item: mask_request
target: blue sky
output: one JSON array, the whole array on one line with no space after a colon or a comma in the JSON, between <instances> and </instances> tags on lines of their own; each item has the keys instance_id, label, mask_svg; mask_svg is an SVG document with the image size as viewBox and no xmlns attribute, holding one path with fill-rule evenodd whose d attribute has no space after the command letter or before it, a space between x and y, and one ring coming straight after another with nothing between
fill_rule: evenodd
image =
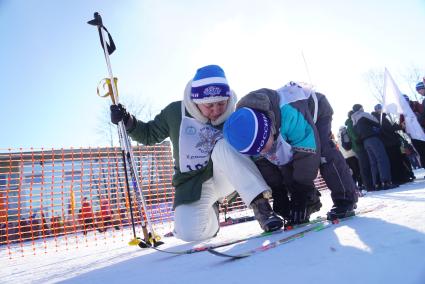
<instances>
[{"instance_id":1,"label":"blue sky","mask_svg":"<svg viewBox=\"0 0 425 284\"><path fill-rule=\"evenodd\" d=\"M290 80L312 82L318 91L326 94L335 110L334 129L343 123L346 114L354 103L362 103L368 111L377 103L364 80L364 74L371 69L387 67L403 92L414 95L403 79L403 74L414 66L421 68L425 65L425 32L423 23L425 14L425 1L413 0L368 1L364 0L330 1L297 1L277 0L245 1L241 0L191 1L154 0L146 1L104 1L0 0L0 78L2 109L0 113L1 125L0 148L48 148L102 146L110 144L107 137L102 137L94 130L103 122L109 100L96 97L96 86L101 79L108 76L96 29L85 22L93 18L93 12L98 11L116 42L117 50L111 57L113 73L119 78L118 88L123 101L131 101L145 105L152 110L146 117L158 112L170 102L181 99L185 85L199 67L209 64L218 64L224 68L229 82L239 97L250 91L264 87L279 88ZM302 54L306 60L310 78L307 73Z\"/></svg>"}]
</instances>

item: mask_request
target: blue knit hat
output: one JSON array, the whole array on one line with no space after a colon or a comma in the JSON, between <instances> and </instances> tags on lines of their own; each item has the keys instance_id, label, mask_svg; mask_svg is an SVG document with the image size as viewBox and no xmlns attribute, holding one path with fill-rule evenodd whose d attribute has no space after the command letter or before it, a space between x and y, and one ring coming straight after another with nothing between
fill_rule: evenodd
<instances>
[{"instance_id":1,"label":"blue knit hat","mask_svg":"<svg viewBox=\"0 0 425 284\"><path fill-rule=\"evenodd\" d=\"M374 106L374 110L377 111L382 110L382 105L380 104L378 104Z\"/></svg>"},{"instance_id":2,"label":"blue knit hat","mask_svg":"<svg viewBox=\"0 0 425 284\"><path fill-rule=\"evenodd\" d=\"M219 66L215 65L209 65L198 69L192 81L191 86L191 98L193 102L197 104L210 103L216 102L228 99L230 96L230 90L224 71Z\"/></svg>"},{"instance_id":3,"label":"blue knit hat","mask_svg":"<svg viewBox=\"0 0 425 284\"><path fill-rule=\"evenodd\" d=\"M271 129L271 121L264 113L248 108L241 108L236 111L226 120L223 129L225 139L238 151L243 154L256 155L260 153L264 148L269 138Z\"/></svg>"},{"instance_id":4,"label":"blue knit hat","mask_svg":"<svg viewBox=\"0 0 425 284\"><path fill-rule=\"evenodd\" d=\"M416 85L416 90L418 91L422 89L425 89L425 86L423 82L418 82Z\"/></svg>"}]
</instances>

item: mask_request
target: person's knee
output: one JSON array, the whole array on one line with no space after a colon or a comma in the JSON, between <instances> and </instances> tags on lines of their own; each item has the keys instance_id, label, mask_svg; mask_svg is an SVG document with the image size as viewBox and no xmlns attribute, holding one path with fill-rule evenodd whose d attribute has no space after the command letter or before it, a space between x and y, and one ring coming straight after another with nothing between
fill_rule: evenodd
<instances>
[{"instance_id":1,"label":"person's knee","mask_svg":"<svg viewBox=\"0 0 425 284\"><path fill-rule=\"evenodd\" d=\"M217 222L217 224L214 229L209 228L204 224L198 224L191 226L186 225L184 226L179 226L175 225L174 234L175 232L176 237L186 242L201 241L211 238L215 236L217 232L219 227Z\"/></svg>"},{"instance_id":2,"label":"person's knee","mask_svg":"<svg viewBox=\"0 0 425 284\"><path fill-rule=\"evenodd\" d=\"M200 241L211 238L217 233L219 226L217 218L211 207L206 217L205 214L202 214L202 210L198 210L193 213L193 209L186 205L182 205L177 207L175 212L174 231L176 237L184 241L190 242L191 241Z\"/></svg>"},{"instance_id":3,"label":"person's knee","mask_svg":"<svg viewBox=\"0 0 425 284\"><path fill-rule=\"evenodd\" d=\"M205 237L201 234L200 233L190 229L191 228L180 228L175 227L175 234L177 238L187 242L197 241L201 241L208 238L209 237Z\"/></svg>"}]
</instances>

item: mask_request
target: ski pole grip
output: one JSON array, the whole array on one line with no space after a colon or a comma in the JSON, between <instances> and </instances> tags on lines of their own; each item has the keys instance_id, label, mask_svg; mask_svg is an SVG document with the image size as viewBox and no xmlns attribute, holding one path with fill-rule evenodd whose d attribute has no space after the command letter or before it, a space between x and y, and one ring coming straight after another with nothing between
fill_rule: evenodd
<instances>
[{"instance_id":1,"label":"ski pole grip","mask_svg":"<svg viewBox=\"0 0 425 284\"><path fill-rule=\"evenodd\" d=\"M108 78L103 78L99 83L97 89L97 95L100 97L108 97L108 95L111 99L113 104L117 104L117 101L116 103L115 99L111 82L112 81ZM114 77L114 81L115 87L117 91L117 95L118 97L118 93L117 82L118 78L116 77ZM102 95L99 89L100 85L103 90L106 90L106 85L108 89L106 93Z\"/></svg>"},{"instance_id":2,"label":"ski pole grip","mask_svg":"<svg viewBox=\"0 0 425 284\"><path fill-rule=\"evenodd\" d=\"M101 26L102 24L102 19L99 13L98 12L94 12L94 19L96 19L100 24Z\"/></svg>"},{"instance_id":3,"label":"ski pole grip","mask_svg":"<svg viewBox=\"0 0 425 284\"><path fill-rule=\"evenodd\" d=\"M89 21L88 20L88 24L96 26L101 27L103 26L102 19L99 13L97 12L95 12L94 15L94 19Z\"/></svg>"}]
</instances>

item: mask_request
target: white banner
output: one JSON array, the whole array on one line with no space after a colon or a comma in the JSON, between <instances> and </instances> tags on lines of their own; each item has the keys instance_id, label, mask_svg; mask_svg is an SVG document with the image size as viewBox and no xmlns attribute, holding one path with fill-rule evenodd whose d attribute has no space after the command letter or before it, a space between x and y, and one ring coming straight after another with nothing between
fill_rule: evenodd
<instances>
[{"instance_id":1,"label":"white banner","mask_svg":"<svg viewBox=\"0 0 425 284\"><path fill-rule=\"evenodd\" d=\"M403 96L387 69L385 69L384 82L383 107L383 112L390 113L397 115L403 114L405 119L405 128L410 137L414 139L425 141L425 134L416 117L409 105L409 104Z\"/></svg>"}]
</instances>

